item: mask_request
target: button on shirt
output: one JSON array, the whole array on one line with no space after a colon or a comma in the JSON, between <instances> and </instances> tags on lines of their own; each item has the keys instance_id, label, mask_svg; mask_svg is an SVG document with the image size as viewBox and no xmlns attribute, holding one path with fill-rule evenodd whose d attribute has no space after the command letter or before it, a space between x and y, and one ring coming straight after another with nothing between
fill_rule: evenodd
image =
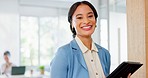
<instances>
[{"instance_id":1,"label":"button on shirt","mask_svg":"<svg viewBox=\"0 0 148 78\"><path fill-rule=\"evenodd\" d=\"M75 38L77 43L81 50L83 54L83 56L85 60L88 70L89 76L91 78L105 78L105 75L104 75L102 67L100 61L98 54L98 52L97 48L94 43L95 42L92 42L92 46L91 50L88 49L77 36Z\"/></svg>"}]
</instances>

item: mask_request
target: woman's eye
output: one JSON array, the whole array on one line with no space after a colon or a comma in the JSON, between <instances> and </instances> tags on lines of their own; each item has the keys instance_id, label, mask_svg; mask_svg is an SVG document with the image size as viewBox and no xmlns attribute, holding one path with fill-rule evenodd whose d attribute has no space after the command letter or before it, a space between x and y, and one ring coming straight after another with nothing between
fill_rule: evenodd
<instances>
[{"instance_id":1,"label":"woman's eye","mask_svg":"<svg viewBox=\"0 0 148 78\"><path fill-rule=\"evenodd\" d=\"M92 15L91 15L87 17L89 17L90 18L94 16Z\"/></svg>"},{"instance_id":2,"label":"woman's eye","mask_svg":"<svg viewBox=\"0 0 148 78\"><path fill-rule=\"evenodd\" d=\"M77 19L82 19L82 17L77 17Z\"/></svg>"}]
</instances>

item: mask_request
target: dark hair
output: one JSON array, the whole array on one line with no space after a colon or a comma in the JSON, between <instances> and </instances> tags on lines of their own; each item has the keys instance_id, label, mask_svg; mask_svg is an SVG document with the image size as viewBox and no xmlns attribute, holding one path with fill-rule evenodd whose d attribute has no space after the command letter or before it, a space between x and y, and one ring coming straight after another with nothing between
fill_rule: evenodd
<instances>
[{"instance_id":1,"label":"dark hair","mask_svg":"<svg viewBox=\"0 0 148 78\"><path fill-rule=\"evenodd\" d=\"M5 50L4 55L6 55L10 56L10 52L8 51L6 51Z\"/></svg>"},{"instance_id":2,"label":"dark hair","mask_svg":"<svg viewBox=\"0 0 148 78\"><path fill-rule=\"evenodd\" d=\"M69 12L68 13L68 21L70 24L70 29L73 34L73 39L75 37L76 33L75 28L73 28L71 24L72 22L72 16L79 5L84 4L89 6L92 10L94 14L96 20L98 16L98 15L96 10L92 4L90 2L86 1L80 1L82 2L77 2L73 4L70 8Z\"/></svg>"}]
</instances>

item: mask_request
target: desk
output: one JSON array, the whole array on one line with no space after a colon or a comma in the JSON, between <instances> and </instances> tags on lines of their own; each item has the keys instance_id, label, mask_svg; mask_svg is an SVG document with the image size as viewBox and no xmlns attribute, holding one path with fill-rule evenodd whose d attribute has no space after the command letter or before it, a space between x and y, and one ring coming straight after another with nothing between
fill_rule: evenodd
<instances>
[{"instance_id":1,"label":"desk","mask_svg":"<svg viewBox=\"0 0 148 78\"><path fill-rule=\"evenodd\" d=\"M41 75L35 76L31 76L19 75L12 75L7 77L6 75L0 75L0 78L49 78L49 76Z\"/></svg>"},{"instance_id":2,"label":"desk","mask_svg":"<svg viewBox=\"0 0 148 78\"><path fill-rule=\"evenodd\" d=\"M4 75L0 75L0 78L50 78L50 73L46 71L45 71L44 75L41 75L40 72L36 71L33 72L33 74L30 74L30 71L26 71L24 75L12 75L8 74L8 76Z\"/></svg>"}]
</instances>

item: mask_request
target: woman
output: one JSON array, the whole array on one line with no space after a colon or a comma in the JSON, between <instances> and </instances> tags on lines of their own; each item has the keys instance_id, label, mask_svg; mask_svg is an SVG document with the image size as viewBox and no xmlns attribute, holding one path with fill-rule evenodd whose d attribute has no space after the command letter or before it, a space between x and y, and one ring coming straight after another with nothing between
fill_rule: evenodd
<instances>
[{"instance_id":1,"label":"woman","mask_svg":"<svg viewBox=\"0 0 148 78\"><path fill-rule=\"evenodd\" d=\"M7 76L11 75L11 72L12 66L16 66L14 64L10 62L10 59L11 55L9 51L5 51L3 57L4 55L4 59L6 63L4 63L1 67L1 73Z\"/></svg>"},{"instance_id":2,"label":"woman","mask_svg":"<svg viewBox=\"0 0 148 78\"><path fill-rule=\"evenodd\" d=\"M82 2L77 2L72 5L69 11L68 16L68 20L70 24L70 28L73 34L74 39L68 44L65 45L59 48L54 58L51 63L51 68L50 72L51 78L105 78L109 75L110 67L110 55L108 51L104 48L93 42L92 35L93 34L96 27L96 24L98 15L95 9L92 4L86 1L80 1Z\"/></svg>"}]
</instances>

